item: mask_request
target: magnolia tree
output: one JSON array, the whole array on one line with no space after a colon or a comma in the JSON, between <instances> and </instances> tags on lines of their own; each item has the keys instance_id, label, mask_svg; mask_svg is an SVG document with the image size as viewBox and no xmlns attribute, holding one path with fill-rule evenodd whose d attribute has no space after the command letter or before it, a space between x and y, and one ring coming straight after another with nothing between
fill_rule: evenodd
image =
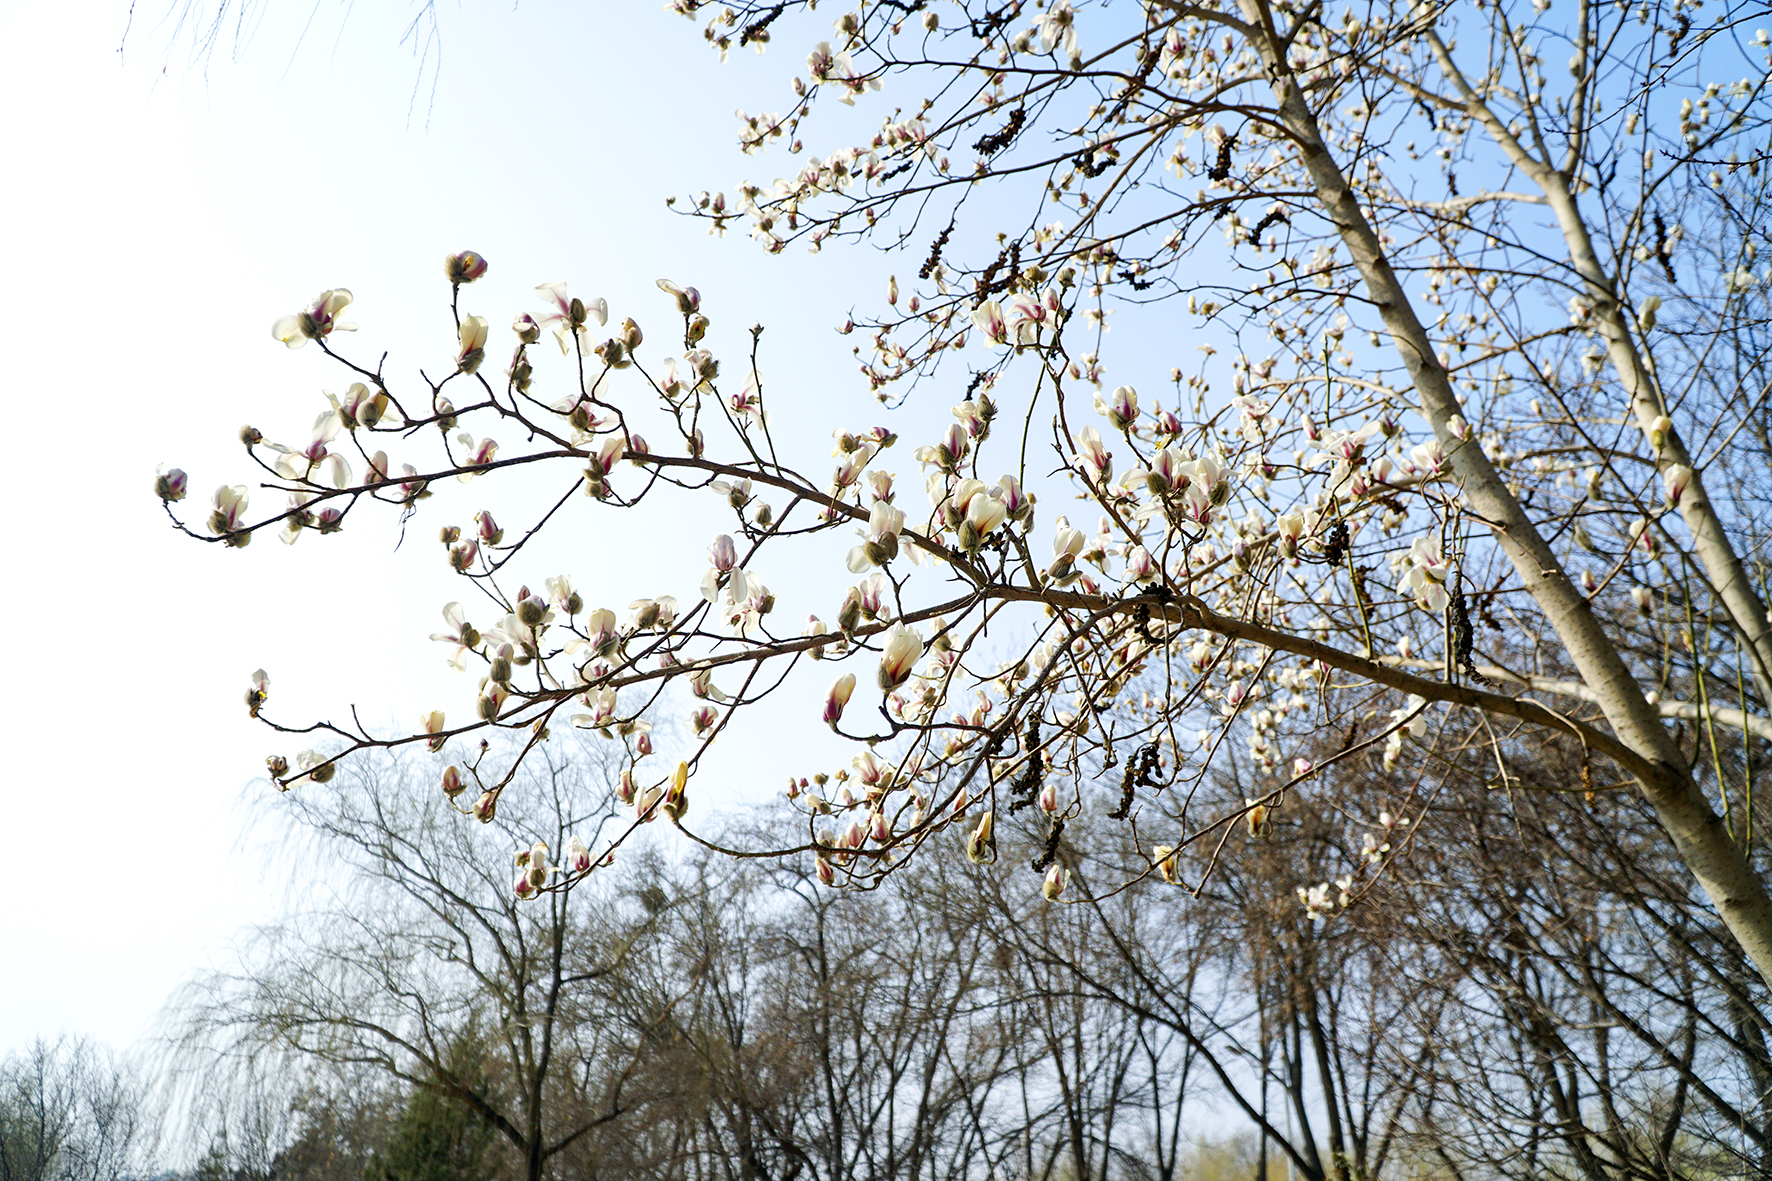
<instances>
[{"instance_id":1,"label":"magnolia tree","mask_svg":"<svg viewBox=\"0 0 1772 1181\"><path fill-rule=\"evenodd\" d=\"M824 883L867 885L952 827L974 860L995 857L994 818L1024 809L1046 835L1041 889L1061 900L1080 851L1061 840L1065 822L1105 797L1146 877L1186 879L1179 850L1261 835L1298 790L1325 790L1368 758L1416 770L1413 790L1379 818L1350 817L1346 877L1299 887L1301 905L1325 920L1408 848L1409 823L1456 767L1510 787L1510 752L1559 732L1587 751L1574 791L1640 790L1683 860L1762 973L1772 972L1772 902L1754 865L1756 789L1772 750L1772 632L1765 605L1771 373L1761 227L1766 207L1768 37L1690 4L1365 4L1335 12L1315 3L881 3L817 15L813 3L676 3L719 53L796 42L807 54L786 113L739 116L744 151L785 153L789 175L678 204L717 231L744 227L768 250L865 237L907 252L880 308L843 326L880 401L963 389L947 426L895 447L894 417L835 423L833 459L797 453L771 430L761 344L718 358L698 291L662 280L663 302L612 325L606 305L549 282L505 334L460 304L488 262L467 252L446 263L458 347L448 376L401 380L342 345L349 291L328 291L272 329L283 343L324 349L342 372L308 439L279 444L244 433L261 485L218 489L209 518L179 516L184 474L163 473L157 491L187 534L226 546L333 533L379 504L404 524L441 480L553 479L556 508L509 531L489 515L438 524L447 568L463 581L439 638L467 675L462 696L407 735L274 719L262 674L247 695L255 717L314 748L269 759L280 787L325 780L352 751L513 731L521 741L438 769L443 792L466 814L489 820L524 756L565 726L588 727L622 749L634 826L664 815L698 841L685 809L708 745L812 660L831 670L820 722L855 744L853 764L790 782L787 805L805 814L800 854ZM717 497L731 509L699 586L639 587L626 613L582 601L565 574L519 586L522 550L576 496L610 516L672 496ZM596 848L529 851L517 892L563 889L595 869L632 828ZM849 575L849 589L813 603L770 588L810 561ZM1245 749L1267 779L1229 795L1211 769L1228 743ZM665 713L693 738L682 758L655 755L650 728ZM1116 312L1137 336L1123 383L1103 335ZM1147 375L1155 337L1192 358Z\"/></svg>"}]
</instances>

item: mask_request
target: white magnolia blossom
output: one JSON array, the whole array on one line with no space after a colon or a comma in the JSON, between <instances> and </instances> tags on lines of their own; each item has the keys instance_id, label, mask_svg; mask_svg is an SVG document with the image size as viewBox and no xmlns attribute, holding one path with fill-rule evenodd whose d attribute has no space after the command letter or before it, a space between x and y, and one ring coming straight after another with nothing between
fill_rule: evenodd
<instances>
[{"instance_id":1,"label":"white magnolia blossom","mask_svg":"<svg viewBox=\"0 0 1772 1181\"><path fill-rule=\"evenodd\" d=\"M569 342L576 333L580 351L589 354L592 350L589 335L590 321L594 319L597 326L606 326L608 315L607 302L600 297L587 301L568 296L565 282L538 285L535 292L554 309L538 318L537 323L543 328L552 327L563 354L570 352Z\"/></svg>"},{"instance_id":2,"label":"white magnolia blossom","mask_svg":"<svg viewBox=\"0 0 1772 1181\"><path fill-rule=\"evenodd\" d=\"M864 543L849 550L846 564L850 572L860 574L875 566L884 566L899 554L899 536L905 525L905 513L881 499L872 506L866 531L861 531Z\"/></svg>"},{"instance_id":3,"label":"white magnolia blossom","mask_svg":"<svg viewBox=\"0 0 1772 1181\"><path fill-rule=\"evenodd\" d=\"M338 321L336 315L352 302L352 293L346 289L340 288L322 292L309 307L298 313L279 318L272 326L273 337L292 349L301 347L311 339L323 339L335 331L356 331L357 324Z\"/></svg>"},{"instance_id":4,"label":"white magnolia blossom","mask_svg":"<svg viewBox=\"0 0 1772 1181\"><path fill-rule=\"evenodd\" d=\"M1413 598L1419 608L1436 614L1445 611L1450 599L1446 586L1451 571L1438 548L1431 539L1423 537L1415 539L1409 551L1395 560L1401 573L1397 591Z\"/></svg>"},{"instance_id":5,"label":"white magnolia blossom","mask_svg":"<svg viewBox=\"0 0 1772 1181\"><path fill-rule=\"evenodd\" d=\"M897 688L907 680L924 649L924 641L916 631L901 622L893 624L884 634L878 672L878 681L881 690L890 691Z\"/></svg>"}]
</instances>

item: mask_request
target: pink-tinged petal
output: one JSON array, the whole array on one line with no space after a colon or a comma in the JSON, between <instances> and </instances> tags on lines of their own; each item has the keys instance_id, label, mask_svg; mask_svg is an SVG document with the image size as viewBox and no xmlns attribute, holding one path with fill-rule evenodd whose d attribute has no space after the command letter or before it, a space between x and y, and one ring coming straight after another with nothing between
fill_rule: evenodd
<instances>
[{"instance_id":1,"label":"pink-tinged petal","mask_svg":"<svg viewBox=\"0 0 1772 1181\"><path fill-rule=\"evenodd\" d=\"M544 302L555 304L558 310L556 315L562 317L569 312L570 300L567 294L567 286L563 281L540 285L535 289L538 296L542 298Z\"/></svg>"}]
</instances>

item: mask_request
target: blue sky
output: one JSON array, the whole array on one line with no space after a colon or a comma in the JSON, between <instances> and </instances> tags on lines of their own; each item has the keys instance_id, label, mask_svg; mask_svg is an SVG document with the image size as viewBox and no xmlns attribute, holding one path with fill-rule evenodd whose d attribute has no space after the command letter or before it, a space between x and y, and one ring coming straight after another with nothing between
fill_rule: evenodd
<instances>
[{"instance_id":1,"label":"blue sky","mask_svg":"<svg viewBox=\"0 0 1772 1181\"><path fill-rule=\"evenodd\" d=\"M390 374L437 364L454 351L441 258L468 247L489 257L493 270L463 301L501 332L516 312L542 310L530 289L558 278L663 331L671 305L652 283L661 275L702 286L718 337L734 349L753 318L768 320L766 366L828 405L848 397L864 421L874 412L835 327L857 290L883 290L886 264L875 255L767 258L739 234L721 242L664 209L665 193L730 184L753 169L734 149L730 110L787 94L786 62L746 57L720 72L692 27L648 5L525 4L448 10L435 90L401 47L405 6L321 5L304 35L305 5L272 5L250 38L193 67L142 3L121 55L128 3L64 6L0 5L0 38L24 51L0 82L12 120L5 137L13 272L0 297L14 351L8 368L14 453L0 478L16 518L4 613L12 622L8 808L0 829L0 894L9 901L0 1000L0 1049L65 1029L125 1045L144 1031L169 990L195 966L227 957L231 933L277 906L282 886L259 873L260 851L240 837L266 789L250 781L276 743L247 721L241 697L253 668L269 668L279 717L309 719L358 705L369 719L400 719L437 703L464 710L473 687L449 672L431 641L442 603L457 596L432 537L445 519L465 524L478 504L466 490L431 503L397 553L392 518L286 549L268 538L242 554L176 539L149 490L157 463L189 470L195 498L250 476L235 434L249 420L275 440L305 435L325 389L344 386L314 348L291 354L270 338L270 322L330 286L355 291L356 356L391 349ZM688 545L665 546L658 530L582 537L559 559L595 604L695 586L716 517ZM598 597L599 578L639 550L656 579L649 592L622 585Z\"/></svg>"},{"instance_id":2,"label":"blue sky","mask_svg":"<svg viewBox=\"0 0 1772 1181\"><path fill-rule=\"evenodd\" d=\"M17 117L6 132L13 267L0 299L9 334L13 456L0 475L15 518L12 575L0 590L13 628L8 807L0 831L0 890L10 902L0 996L0 1050L65 1029L124 1046L145 1033L167 994L194 969L228 960L233 935L279 908L292 889L266 872L263 756L296 751L249 722L241 699L254 668L270 670L273 715L291 721L340 716L353 704L369 722L411 727L421 709L469 710L474 681L451 673L429 636L461 586L448 579L434 533L489 506L509 528L548 490L518 481L451 487L427 504L401 546L391 513L286 549L268 536L242 554L177 538L150 492L156 464L184 467L200 504L218 484L253 480L236 433L248 421L275 441L302 442L327 390L347 383L315 348L290 353L270 337L270 323L329 287L350 287L360 331L340 347L367 364L385 348L397 393L454 356L442 256L471 248L491 260L489 276L464 291L462 310L489 318L499 358L514 314L542 311L533 286L558 279L650 327L660 356L673 309L654 279L699 285L715 349L736 357L759 319L778 437L817 469L828 462L830 429L887 421L906 436L891 465L916 498L915 444L934 439L967 378L957 365L890 419L874 404L836 327L850 309L877 310L890 271L914 272L918 261L845 246L767 256L738 230L723 240L665 209L664 196L773 178L789 159L739 155L732 111L784 109L805 48L786 36L766 58L740 51L721 69L693 26L650 5L447 6L434 75L402 45L409 5L268 4L248 35L195 62L143 0L125 42L128 0L93 2L72 22L62 8L0 0L0 38L26 51L0 80L0 99ZM624 607L640 595L692 595L723 517L713 496L652 514L586 514L567 522L525 577L569 572L590 606ZM697 789L709 805L760 801L820 763L783 763L785 732L794 757L834 765L838 749L814 721L829 671L820 667L722 745ZM1130 380L1158 397L1171 364L1195 365L1195 337L1166 328L1141 364L1130 312L1118 315L1110 384ZM836 612L845 536L818 571L763 569L793 619ZM889 91L867 106L822 114L871 124L907 98Z\"/></svg>"}]
</instances>

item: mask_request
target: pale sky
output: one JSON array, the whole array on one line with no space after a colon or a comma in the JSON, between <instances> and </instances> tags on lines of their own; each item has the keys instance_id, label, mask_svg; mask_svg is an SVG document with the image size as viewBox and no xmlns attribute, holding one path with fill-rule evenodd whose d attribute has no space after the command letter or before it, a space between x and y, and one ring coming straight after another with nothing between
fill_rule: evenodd
<instances>
[{"instance_id":1,"label":"pale sky","mask_svg":"<svg viewBox=\"0 0 1772 1181\"><path fill-rule=\"evenodd\" d=\"M271 338L270 324L328 287L350 287L360 331L339 346L365 363L387 348L396 392L415 388L417 368L447 369L455 350L442 256L470 248L490 259L490 275L463 291L463 310L489 318L501 369L513 315L544 310L531 289L557 279L650 327L662 357L674 311L653 280L698 284L715 327L709 342L736 359L754 319L767 324L762 370L773 385L777 434L822 468L832 429L888 421L908 437L890 466L920 487L911 452L920 420L933 440L966 379L958 365L908 414L886 419L866 390L838 325L850 309L876 309L889 271L914 272L919 261L863 249L767 256L738 230L724 241L666 210L662 198L785 173L789 157L743 158L732 110L782 110L806 46L738 53L721 69L693 26L648 4L447 5L436 89L401 42L410 6L275 2L242 46L226 40L204 66L169 44L158 0L140 0L123 54L129 0L91 0L72 21L68 6L0 0L0 39L17 49L0 85L5 110L12 281L0 286L15 454L1 474L14 518L15 556L3 585L14 659L8 749L11 800L0 821L0 895L8 901L0 992L0 1052L65 1030L126 1047L147 1032L169 992L201 966L228 963L231 938L276 911L286 891L259 871L264 755L298 750L248 721L242 698L254 668L271 672L273 715L291 722L343 716L353 703L369 723L413 728L420 709L470 710L474 681L451 673L429 636L462 586L447 575L435 531L493 505L506 527L521 525L522 485L495 495L482 481L428 501L397 553L394 516L365 514L341 535L284 547L268 535L241 553L176 537L151 492L156 464L183 467L192 477L188 519L200 525L216 485L257 481L236 439L247 421L275 440L302 443L327 390L349 383L314 347L291 353ZM619 611L640 595L692 595L722 518L713 499L637 520L606 512L558 531L545 574L569 573L589 604ZM765 800L808 758L838 754L816 719L827 671L721 745L721 759L696 784L712 803ZM814 592L793 586L796 571L763 571L794 619L836 612L843 538ZM1159 387L1177 356L1113 375ZM905 94L847 116L876 125Z\"/></svg>"},{"instance_id":2,"label":"pale sky","mask_svg":"<svg viewBox=\"0 0 1772 1181\"><path fill-rule=\"evenodd\" d=\"M647 4L446 5L441 76L408 116L419 67L399 44L406 5L322 5L302 40L308 3L275 4L238 55L225 43L203 70L168 48L154 0L142 0L123 55L127 0L96 0L80 8L9 1L0 6L0 39L16 50L3 75L12 279L2 286L14 459L3 468L16 548L3 588L13 656L7 750L11 800L0 820L0 893L7 901L0 981L0 1051L65 1029L124 1047L146 1031L167 994L198 965L226 961L230 936L277 904L241 836L267 786L248 786L277 741L247 720L241 699L252 669L269 668L279 718L336 716L354 702L369 720L411 724L422 706L469 708L473 684L449 672L435 643L441 604L462 594L445 572L434 532L447 519L466 525L478 501L431 502L397 553L391 515L286 549L268 536L243 553L182 540L168 530L150 486L161 462L190 472L195 521L215 485L253 480L236 433L249 420L274 439L297 441L341 379L315 348L292 354L270 338L270 323L331 286L355 291L356 355L389 348L395 381L453 355L442 256L473 248L492 261L489 276L464 292L464 310L487 315L499 336L518 311L543 311L531 288L560 279L667 335L669 302L652 284L660 276L701 286L717 330L733 343L754 318L769 324L766 368L833 405L846 397L863 423L876 417L835 326L858 294L857 276L886 268L877 257L768 258L739 234L721 242L664 209L663 196L775 173L736 153L731 110L787 98L788 60L743 58L721 72L692 26ZM592 603L621 609L639 593L692 592L717 521L712 504L689 544L647 553L665 535L578 538L582 551L563 564ZM596 592L603 568L639 554L654 586Z\"/></svg>"}]
</instances>

